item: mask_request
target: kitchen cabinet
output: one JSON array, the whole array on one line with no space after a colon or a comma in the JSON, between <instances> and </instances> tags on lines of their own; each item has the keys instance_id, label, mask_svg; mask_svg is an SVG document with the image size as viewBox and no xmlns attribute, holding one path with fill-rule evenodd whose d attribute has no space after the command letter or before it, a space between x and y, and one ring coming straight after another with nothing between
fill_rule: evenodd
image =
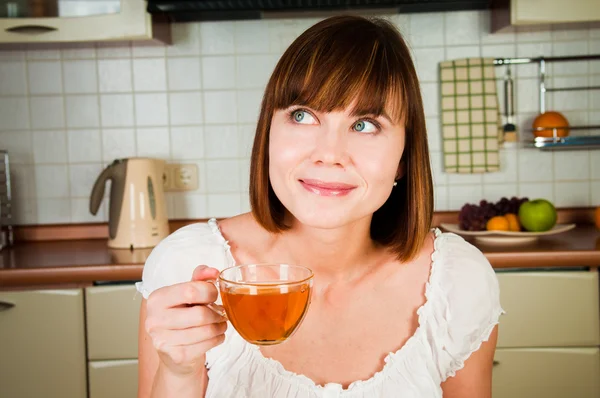
<instances>
[{"instance_id":1,"label":"kitchen cabinet","mask_svg":"<svg viewBox=\"0 0 600 398\"><path fill-rule=\"evenodd\" d=\"M502 305L506 313L500 319L497 349L494 360L493 379L493 398L527 398L531 397L560 398L568 397L589 398L600 396L600 319L599 280L597 271L534 271L530 272L498 272Z\"/></svg>"},{"instance_id":2,"label":"kitchen cabinet","mask_svg":"<svg viewBox=\"0 0 600 398\"><path fill-rule=\"evenodd\" d=\"M83 299L82 289L66 289L64 290L50 290L7 292L0 292L0 397L86 398L86 366Z\"/></svg>"},{"instance_id":3,"label":"kitchen cabinet","mask_svg":"<svg viewBox=\"0 0 600 398\"><path fill-rule=\"evenodd\" d=\"M134 397L137 393L137 361L139 313L142 297L131 283L126 285L100 286L85 288L86 308L86 319L88 363L89 398L107 398Z\"/></svg>"},{"instance_id":4,"label":"kitchen cabinet","mask_svg":"<svg viewBox=\"0 0 600 398\"><path fill-rule=\"evenodd\" d=\"M152 16L146 12L146 1L140 0L107 0L85 1L59 0L0 0L0 43L63 43L109 41L148 41L154 40L166 43L170 42L170 28L167 21L158 16Z\"/></svg>"},{"instance_id":5,"label":"kitchen cabinet","mask_svg":"<svg viewBox=\"0 0 600 398\"><path fill-rule=\"evenodd\" d=\"M600 5L598 0L571 0L567 2L563 1L549 0L493 0L491 16L492 20L492 31L496 31L508 26L512 26L544 24L570 23L600 21Z\"/></svg>"}]
</instances>

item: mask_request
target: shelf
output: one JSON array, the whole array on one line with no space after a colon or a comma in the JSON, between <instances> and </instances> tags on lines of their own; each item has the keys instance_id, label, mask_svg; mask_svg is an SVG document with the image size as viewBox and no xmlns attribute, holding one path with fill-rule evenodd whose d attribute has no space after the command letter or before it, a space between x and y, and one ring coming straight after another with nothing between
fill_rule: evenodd
<instances>
[{"instance_id":1,"label":"shelf","mask_svg":"<svg viewBox=\"0 0 600 398\"><path fill-rule=\"evenodd\" d=\"M600 136L568 136L566 137L536 137L530 146L543 150L565 150L588 149L600 149Z\"/></svg>"}]
</instances>

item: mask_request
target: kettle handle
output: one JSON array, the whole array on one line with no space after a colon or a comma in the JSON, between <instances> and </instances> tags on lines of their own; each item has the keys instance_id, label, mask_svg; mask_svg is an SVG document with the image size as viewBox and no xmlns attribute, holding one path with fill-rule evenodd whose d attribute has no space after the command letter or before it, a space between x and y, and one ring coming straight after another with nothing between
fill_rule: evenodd
<instances>
[{"instance_id":1,"label":"kettle handle","mask_svg":"<svg viewBox=\"0 0 600 398\"><path fill-rule=\"evenodd\" d=\"M113 175L113 164L109 164L101 173L96 180L92 189L90 200L89 209L94 216L98 211L104 195L106 180L111 179Z\"/></svg>"}]
</instances>

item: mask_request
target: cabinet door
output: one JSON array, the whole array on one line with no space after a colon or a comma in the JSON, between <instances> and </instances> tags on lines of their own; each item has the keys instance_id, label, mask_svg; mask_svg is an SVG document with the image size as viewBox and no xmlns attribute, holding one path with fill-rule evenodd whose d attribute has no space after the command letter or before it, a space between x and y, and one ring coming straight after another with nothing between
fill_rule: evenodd
<instances>
[{"instance_id":1,"label":"cabinet door","mask_svg":"<svg viewBox=\"0 0 600 398\"><path fill-rule=\"evenodd\" d=\"M132 398L137 396L137 377L138 364L137 360L117 360L113 361L93 361L89 363L89 398Z\"/></svg>"},{"instance_id":2,"label":"cabinet door","mask_svg":"<svg viewBox=\"0 0 600 398\"><path fill-rule=\"evenodd\" d=\"M501 302L506 314L500 317L498 347L514 348L523 347L580 347L600 345L600 332L599 285L597 272L570 272L513 272L499 273L498 278L500 286Z\"/></svg>"},{"instance_id":3,"label":"cabinet door","mask_svg":"<svg viewBox=\"0 0 600 398\"><path fill-rule=\"evenodd\" d=\"M493 371L493 398L530 398L534 397L553 398L600 398L600 350L595 348L519 349L498 349L495 355L495 365Z\"/></svg>"},{"instance_id":4,"label":"cabinet door","mask_svg":"<svg viewBox=\"0 0 600 398\"><path fill-rule=\"evenodd\" d=\"M134 285L120 285L116 286L101 286L86 288L86 317L88 344L88 360L129 359L138 357L138 335L139 313L142 296L136 290Z\"/></svg>"},{"instance_id":5,"label":"cabinet door","mask_svg":"<svg viewBox=\"0 0 600 398\"><path fill-rule=\"evenodd\" d=\"M46 291L0 292L0 380L0 397L15 398L35 397L54 398L79 398L86 397L86 362L85 351L83 294L81 290L44 290Z\"/></svg>"},{"instance_id":6,"label":"cabinet door","mask_svg":"<svg viewBox=\"0 0 600 398\"><path fill-rule=\"evenodd\" d=\"M547 23L559 23L578 22L595 21L600 20L600 3L596 0L571 0L567 1L545 0L511 0L511 18L512 24L517 25Z\"/></svg>"}]
</instances>

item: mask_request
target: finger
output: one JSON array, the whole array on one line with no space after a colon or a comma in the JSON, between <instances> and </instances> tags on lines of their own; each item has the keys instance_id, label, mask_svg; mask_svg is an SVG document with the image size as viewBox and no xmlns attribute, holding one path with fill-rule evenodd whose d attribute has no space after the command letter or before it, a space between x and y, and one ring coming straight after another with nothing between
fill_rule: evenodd
<instances>
[{"instance_id":1,"label":"finger","mask_svg":"<svg viewBox=\"0 0 600 398\"><path fill-rule=\"evenodd\" d=\"M159 351L171 346L185 346L197 344L210 340L215 337L225 333L227 329L227 322L220 322L207 325L178 330L162 330L154 336L151 336L155 347Z\"/></svg>"},{"instance_id":2,"label":"finger","mask_svg":"<svg viewBox=\"0 0 600 398\"><path fill-rule=\"evenodd\" d=\"M173 308L155 313L148 313L145 326L146 330L150 335L157 331L167 329L177 330L213 324L222 322L224 318L205 306L200 305L189 307Z\"/></svg>"},{"instance_id":3,"label":"finger","mask_svg":"<svg viewBox=\"0 0 600 398\"><path fill-rule=\"evenodd\" d=\"M194 269L191 280L196 281L210 280L214 280L218 278L219 274L219 270L205 265L200 265Z\"/></svg>"},{"instance_id":4,"label":"finger","mask_svg":"<svg viewBox=\"0 0 600 398\"><path fill-rule=\"evenodd\" d=\"M223 343L225 339L225 334L221 334L210 339L192 345L180 346L166 346L161 352L165 353L174 364L183 365L197 360L207 353L207 351Z\"/></svg>"},{"instance_id":5,"label":"finger","mask_svg":"<svg viewBox=\"0 0 600 398\"><path fill-rule=\"evenodd\" d=\"M168 308L175 307L187 304L204 304L214 302L218 297L218 293L216 288L211 282L195 281L190 281L163 287L152 292L149 297L147 304L149 309L155 308Z\"/></svg>"}]
</instances>

